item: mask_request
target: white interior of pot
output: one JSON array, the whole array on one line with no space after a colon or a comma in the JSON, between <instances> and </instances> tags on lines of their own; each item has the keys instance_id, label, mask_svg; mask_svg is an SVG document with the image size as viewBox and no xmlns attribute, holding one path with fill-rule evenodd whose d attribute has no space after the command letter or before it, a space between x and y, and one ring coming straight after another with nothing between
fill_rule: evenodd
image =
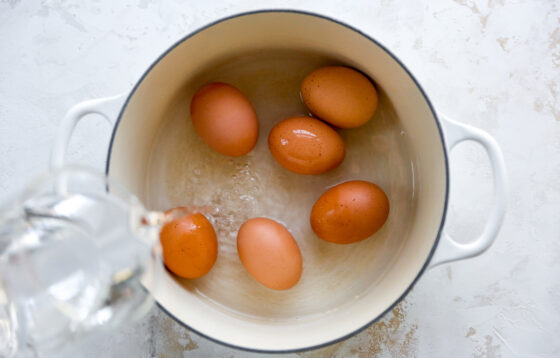
<instances>
[{"instance_id":1,"label":"white interior of pot","mask_svg":"<svg viewBox=\"0 0 560 358\"><path fill-rule=\"evenodd\" d=\"M445 159L436 122L422 94L403 68L381 48L361 34L329 20L304 14L287 12L263 12L236 17L209 27L181 43L160 60L140 83L124 112L115 135L109 171L110 175L125 185L152 209L165 209L178 205L210 205L209 212L215 221L230 220L230 225L219 230L220 248L217 264L209 275L199 280L180 280L168 273L162 278L153 293L160 305L176 318L201 333L228 344L261 350L286 350L310 347L342 337L369 323L397 301L415 279L427 259L437 237L443 211L446 190ZM274 162L266 150L266 136L271 126L298 107L291 94L280 90L272 94L283 103L274 105L264 94L283 85L264 75L256 85L247 79L260 74L247 63L263 50L274 51L291 51L295 54L312 53L318 56L308 64L341 63L358 68L374 81L380 92L380 107L367 129L342 132L348 151L346 160L340 168L319 178L288 174ZM326 243L315 237L303 223L308 219L300 213L311 206L324 188L348 179L365 179L378 183L387 193L392 206L387 224L373 237L353 245L340 246ZM201 84L212 80L226 81L239 87L251 100L257 111L261 125L258 146L247 158L226 158L201 145L188 120L189 99ZM279 292L262 287L243 271L235 250L236 226L245 216L269 216L285 224L298 242L304 259L304 272L300 283L291 290ZM308 70L295 65L290 72L278 74L294 81ZM241 185L247 178L228 178L226 173L256 177L254 186ZM236 77L230 70L233 65L248 72ZM371 166L363 170L358 164L371 157ZM245 206L238 198L244 195L253 199ZM195 188L201 181L208 189ZM218 69L208 72L210 64Z\"/></svg>"}]
</instances>

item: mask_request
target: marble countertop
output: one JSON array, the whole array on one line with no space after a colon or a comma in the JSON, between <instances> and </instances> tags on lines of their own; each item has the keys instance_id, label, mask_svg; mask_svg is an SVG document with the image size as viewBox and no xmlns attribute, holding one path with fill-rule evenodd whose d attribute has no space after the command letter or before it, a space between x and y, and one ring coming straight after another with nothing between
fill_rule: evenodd
<instances>
[{"instance_id":1,"label":"marble countertop","mask_svg":"<svg viewBox=\"0 0 560 358\"><path fill-rule=\"evenodd\" d=\"M373 326L346 341L314 351L288 355L307 357L560 357L560 214L560 6L555 0L524 0L320 1L211 1L148 0L44 1L0 0L0 193L3 198L20 189L30 178L47 169L48 157L56 128L67 108L82 100L128 91L151 62L172 43L189 32L212 21L236 13L264 8L291 8L317 12L350 23L385 44L408 66L425 88L436 108L457 120L481 128L496 137L504 152L510 179L508 213L495 245L482 256L429 270L402 303ZM184 329L155 307L146 318L113 334L89 339L75 348L81 357L222 357L261 356L217 345ZM452 199L446 228L461 240L469 240L482 230L492 197L491 171L485 152L476 144L463 143L451 154ZM111 128L99 117L79 125L70 146L70 157L74 161L103 168Z\"/></svg>"}]
</instances>

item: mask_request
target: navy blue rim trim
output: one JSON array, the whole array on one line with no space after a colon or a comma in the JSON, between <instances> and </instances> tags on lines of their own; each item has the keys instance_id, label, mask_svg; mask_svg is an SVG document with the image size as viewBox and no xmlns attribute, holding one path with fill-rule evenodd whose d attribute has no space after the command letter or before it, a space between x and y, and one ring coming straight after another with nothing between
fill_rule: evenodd
<instances>
[{"instance_id":1,"label":"navy blue rim trim","mask_svg":"<svg viewBox=\"0 0 560 358\"><path fill-rule=\"evenodd\" d=\"M219 23L240 17L262 13L292 13L324 19L345 27L357 33L366 38L381 48L398 63L413 81L422 94L430 109L435 120L439 133L443 150L445 162L446 182L444 206L442 216L438 233L428 257L426 261L421 269L410 285L400 297L381 314L365 325L348 334L337 339L326 342L322 344L312 346L299 349L287 350L262 350L233 345L216 339L206 335L189 326L177 318L157 302L157 306L181 325L193 332L213 342L229 347L249 352L262 353L292 353L313 350L343 341L357 334L370 326L381 318L394 308L398 303L404 299L417 282L424 272L427 269L437 247L441 236L446 217L449 194L449 170L448 157L443 132L436 113L431 102L426 93L420 84L408 69L390 50L373 38L359 30L343 22L324 15L304 11L284 9L270 9L268 10L259 10L241 13L223 18L213 22L192 32L173 44L172 46L159 56L142 75L128 96L119 114L114 128L112 134L107 155L106 174L109 175L109 170L112 148L117 129L123 114L131 98L135 93L139 86L150 72L163 58L180 44L198 33Z\"/></svg>"}]
</instances>

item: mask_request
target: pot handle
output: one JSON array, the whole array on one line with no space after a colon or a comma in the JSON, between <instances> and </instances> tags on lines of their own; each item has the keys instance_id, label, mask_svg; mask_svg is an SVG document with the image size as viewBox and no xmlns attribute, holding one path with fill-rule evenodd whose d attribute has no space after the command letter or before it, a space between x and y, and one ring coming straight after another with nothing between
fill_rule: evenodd
<instances>
[{"instance_id":1,"label":"pot handle","mask_svg":"<svg viewBox=\"0 0 560 358\"><path fill-rule=\"evenodd\" d=\"M466 243L459 243L449 236L444 230L439 244L430 264L430 268L434 267L441 264L468 258L476 256L483 253L491 246L495 239L503 222L506 206L507 178L504 159L502 152L495 139L485 132L481 130L455 121L450 119L444 115L440 114L439 117L443 126L445 139L448 153L459 143L468 140L472 140L477 142L482 145L488 154L493 171L494 183L494 207L489 211L488 220L481 235L473 241Z\"/></svg>"},{"instance_id":2,"label":"pot handle","mask_svg":"<svg viewBox=\"0 0 560 358\"><path fill-rule=\"evenodd\" d=\"M126 98L127 98L125 93L108 97L89 100L79 103L69 109L59 126L55 139L50 159L50 165L51 169L62 167L65 161L66 151L73 132L78 122L88 114L101 114L112 126L116 120L119 112Z\"/></svg>"}]
</instances>

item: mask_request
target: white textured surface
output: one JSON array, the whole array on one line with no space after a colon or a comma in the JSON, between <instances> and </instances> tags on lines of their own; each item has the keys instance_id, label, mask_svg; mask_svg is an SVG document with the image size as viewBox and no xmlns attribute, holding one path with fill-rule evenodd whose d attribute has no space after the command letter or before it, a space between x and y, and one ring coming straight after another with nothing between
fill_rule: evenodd
<instances>
[{"instance_id":1,"label":"white textured surface","mask_svg":"<svg viewBox=\"0 0 560 358\"><path fill-rule=\"evenodd\" d=\"M376 325L346 341L302 356L392 356L555 357L560 355L560 229L560 7L556 1L463 0L383 1L315 1L269 1L265 7L305 9L332 16L367 32L393 50L420 80L437 109L464 123L471 124L492 133L503 147L510 176L509 212L496 244L483 256L463 262L443 266L426 273L401 305ZM263 8L253 1L108 1L34 1L0 0L0 191L2 198L20 188L28 179L47 168L47 159L56 127L68 107L81 100L127 91L159 53L185 34L209 22L234 13ZM157 309L142 321L115 334L90 340L75 349L83 357L152 357L257 356L221 346L186 331ZM491 201L491 174L485 154L477 145L463 144L451 155L453 184L448 227L451 233L464 240L479 233ZM71 145L71 159L102 168L110 130L103 119L93 117L79 126Z\"/></svg>"}]
</instances>

